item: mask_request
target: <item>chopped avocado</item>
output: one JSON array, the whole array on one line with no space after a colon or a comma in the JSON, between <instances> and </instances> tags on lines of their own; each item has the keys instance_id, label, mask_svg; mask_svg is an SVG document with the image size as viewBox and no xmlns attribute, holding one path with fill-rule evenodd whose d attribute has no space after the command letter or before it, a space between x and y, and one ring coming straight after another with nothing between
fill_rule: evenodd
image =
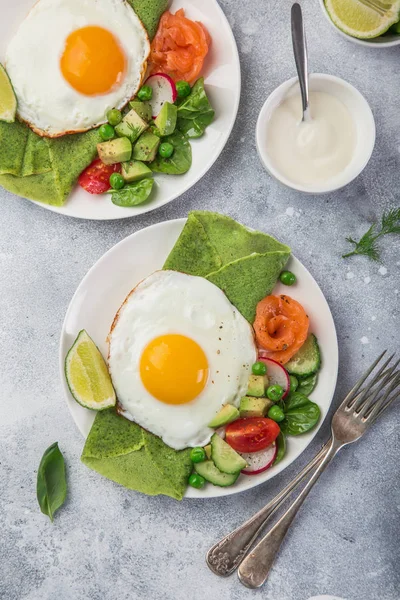
<instances>
[{"instance_id":1,"label":"chopped avocado","mask_svg":"<svg viewBox=\"0 0 400 600\"><path fill-rule=\"evenodd\" d=\"M176 126L177 116L177 106L172 104L168 102L165 102L162 107L158 115L155 120L155 124L159 131L162 136L171 135L174 131Z\"/></svg>"},{"instance_id":2,"label":"chopped avocado","mask_svg":"<svg viewBox=\"0 0 400 600\"><path fill-rule=\"evenodd\" d=\"M204 449L205 452L208 460L212 459L211 458L211 444L209 444L205 446Z\"/></svg>"},{"instance_id":3,"label":"chopped avocado","mask_svg":"<svg viewBox=\"0 0 400 600\"><path fill-rule=\"evenodd\" d=\"M239 417L239 412L237 408L230 404L226 404L228 405L223 406L221 410L217 414L208 425L208 427L215 428L221 427L228 424L233 421Z\"/></svg>"},{"instance_id":4,"label":"chopped avocado","mask_svg":"<svg viewBox=\"0 0 400 600\"><path fill-rule=\"evenodd\" d=\"M127 114L119 124L115 127L115 131L119 137L126 137L133 143L138 139L143 132L147 129L148 125L139 115L136 111L132 109Z\"/></svg>"},{"instance_id":5,"label":"chopped avocado","mask_svg":"<svg viewBox=\"0 0 400 600\"><path fill-rule=\"evenodd\" d=\"M258 397L254 397L246 396L241 399L240 406L240 417L265 417L269 409L274 403L270 400L266 398Z\"/></svg>"},{"instance_id":6,"label":"chopped avocado","mask_svg":"<svg viewBox=\"0 0 400 600\"><path fill-rule=\"evenodd\" d=\"M97 144L97 149L99 157L103 163L108 165L123 162L129 161L132 153L132 145L130 141L126 136L122 138L118 138Z\"/></svg>"},{"instance_id":7,"label":"chopped avocado","mask_svg":"<svg viewBox=\"0 0 400 600\"><path fill-rule=\"evenodd\" d=\"M152 162L156 156L157 152L160 142L160 138L150 132L144 132L140 137L136 143L133 149L132 158L136 160L147 162Z\"/></svg>"},{"instance_id":8,"label":"chopped avocado","mask_svg":"<svg viewBox=\"0 0 400 600\"><path fill-rule=\"evenodd\" d=\"M151 121L152 117L152 111L151 106L150 104L146 102L142 102L138 100L134 100L129 102L129 105L131 109L135 110L135 111L144 121L149 122Z\"/></svg>"},{"instance_id":9,"label":"chopped avocado","mask_svg":"<svg viewBox=\"0 0 400 600\"><path fill-rule=\"evenodd\" d=\"M123 177L126 182L133 182L138 181L144 178L150 177L154 176L152 172L143 162L131 160L131 161L123 163L121 173Z\"/></svg>"},{"instance_id":10,"label":"chopped avocado","mask_svg":"<svg viewBox=\"0 0 400 600\"><path fill-rule=\"evenodd\" d=\"M249 375L247 394L248 396L261 397L265 395L265 390L268 384L268 380L267 376L259 375Z\"/></svg>"},{"instance_id":11,"label":"chopped avocado","mask_svg":"<svg viewBox=\"0 0 400 600\"><path fill-rule=\"evenodd\" d=\"M211 437L211 458L215 465L221 472L229 474L234 474L239 472L247 466L246 462L239 453L238 453L216 433Z\"/></svg>"}]
</instances>

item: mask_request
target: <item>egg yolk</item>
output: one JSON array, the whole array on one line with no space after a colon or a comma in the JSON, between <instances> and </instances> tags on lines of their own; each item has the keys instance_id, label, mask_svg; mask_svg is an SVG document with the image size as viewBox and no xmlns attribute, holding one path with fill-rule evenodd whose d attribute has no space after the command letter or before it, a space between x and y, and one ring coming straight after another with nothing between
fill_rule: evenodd
<instances>
[{"instance_id":1,"label":"egg yolk","mask_svg":"<svg viewBox=\"0 0 400 600\"><path fill-rule=\"evenodd\" d=\"M158 337L151 341L143 351L140 362L140 374L142 382L149 393L163 403L175 405L188 403L198 396L206 384L209 370L207 358L201 347L193 340L185 336L177 334L167 334Z\"/></svg>"},{"instance_id":2,"label":"egg yolk","mask_svg":"<svg viewBox=\"0 0 400 600\"><path fill-rule=\"evenodd\" d=\"M117 40L111 32L99 26L87 26L74 31L67 37L65 47L60 62L60 66L62 74L69 84L78 92L90 96L104 94L109 92L122 81L126 65L126 59L123 51Z\"/></svg>"}]
</instances>

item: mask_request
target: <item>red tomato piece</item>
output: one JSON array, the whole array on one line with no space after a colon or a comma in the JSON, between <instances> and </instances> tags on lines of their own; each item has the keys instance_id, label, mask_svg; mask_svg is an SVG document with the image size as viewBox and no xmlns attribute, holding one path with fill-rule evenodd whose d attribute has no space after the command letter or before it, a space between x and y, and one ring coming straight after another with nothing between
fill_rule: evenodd
<instances>
[{"instance_id":1,"label":"red tomato piece","mask_svg":"<svg viewBox=\"0 0 400 600\"><path fill-rule=\"evenodd\" d=\"M78 179L79 185L88 192L92 194L100 194L106 192L111 189L109 181L110 175L113 173L121 171L121 166L119 163L111 165L106 165L98 158L93 161L80 175Z\"/></svg>"},{"instance_id":2,"label":"red tomato piece","mask_svg":"<svg viewBox=\"0 0 400 600\"><path fill-rule=\"evenodd\" d=\"M236 451L245 453L256 452L262 450L274 442L280 432L280 428L278 424L271 419L262 417L250 417L246 418L241 418L227 425L225 441Z\"/></svg>"}]
</instances>

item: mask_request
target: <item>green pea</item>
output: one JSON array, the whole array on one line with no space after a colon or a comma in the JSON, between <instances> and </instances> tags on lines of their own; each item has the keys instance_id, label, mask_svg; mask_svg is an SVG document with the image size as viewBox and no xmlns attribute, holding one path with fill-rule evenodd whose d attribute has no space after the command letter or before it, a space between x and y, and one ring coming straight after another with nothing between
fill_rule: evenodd
<instances>
[{"instance_id":1,"label":"green pea","mask_svg":"<svg viewBox=\"0 0 400 600\"><path fill-rule=\"evenodd\" d=\"M282 397L284 393L284 392L283 388L279 385L278 384L274 384L274 385L269 386L266 393L268 398L274 402L279 401Z\"/></svg>"},{"instance_id":2,"label":"green pea","mask_svg":"<svg viewBox=\"0 0 400 600\"><path fill-rule=\"evenodd\" d=\"M123 177L120 173L112 173L109 178L109 182L112 188L116 190L119 190L123 188L125 184L125 181Z\"/></svg>"},{"instance_id":3,"label":"green pea","mask_svg":"<svg viewBox=\"0 0 400 600\"><path fill-rule=\"evenodd\" d=\"M111 126L115 126L119 124L122 120L122 114L120 110L116 109L110 109L107 113L107 118L108 122Z\"/></svg>"},{"instance_id":4,"label":"green pea","mask_svg":"<svg viewBox=\"0 0 400 600\"><path fill-rule=\"evenodd\" d=\"M193 487L199 489L203 488L205 484L205 479L200 475L196 473L192 473L189 478L188 483Z\"/></svg>"},{"instance_id":5,"label":"green pea","mask_svg":"<svg viewBox=\"0 0 400 600\"><path fill-rule=\"evenodd\" d=\"M143 85L138 92L137 96L140 100L144 101L148 101L151 100L153 93L153 89L148 85Z\"/></svg>"},{"instance_id":6,"label":"green pea","mask_svg":"<svg viewBox=\"0 0 400 600\"><path fill-rule=\"evenodd\" d=\"M204 448L200 447L195 447L191 449L190 454L190 458L193 463L197 463L202 462L207 459L206 458L206 454Z\"/></svg>"},{"instance_id":7,"label":"green pea","mask_svg":"<svg viewBox=\"0 0 400 600\"><path fill-rule=\"evenodd\" d=\"M258 361L252 365L252 372L253 374L258 376L261 375L265 375L267 372L267 368L264 362L260 361Z\"/></svg>"},{"instance_id":8,"label":"green pea","mask_svg":"<svg viewBox=\"0 0 400 600\"><path fill-rule=\"evenodd\" d=\"M100 137L105 141L111 140L114 136L115 135L114 128L109 124L104 124L100 126L99 131Z\"/></svg>"},{"instance_id":9,"label":"green pea","mask_svg":"<svg viewBox=\"0 0 400 600\"><path fill-rule=\"evenodd\" d=\"M285 416L283 411L279 406L275 405L269 409L268 413L268 417L273 420L279 423L280 422L284 420Z\"/></svg>"},{"instance_id":10,"label":"green pea","mask_svg":"<svg viewBox=\"0 0 400 600\"><path fill-rule=\"evenodd\" d=\"M299 383L296 377L292 375L290 375L290 391L293 392L298 388Z\"/></svg>"},{"instance_id":11,"label":"green pea","mask_svg":"<svg viewBox=\"0 0 400 600\"><path fill-rule=\"evenodd\" d=\"M177 93L179 98L184 98L188 96L191 92L191 88L188 82L184 81L179 81L176 83L176 87Z\"/></svg>"},{"instance_id":12,"label":"green pea","mask_svg":"<svg viewBox=\"0 0 400 600\"><path fill-rule=\"evenodd\" d=\"M296 283L296 277L292 272L288 271L282 271L280 275L280 280L284 285L291 286L295 283Z\"/></svg>"},{"instance_id":13,"label":"green pea","mask_svg":"<svg viewBox=\"0 0 400 600\"><path fill-rule=\"evenodd\" d=\"M161 144L160 143L159 149L158 151L160 156L164 158L170 158L172 155L174 151L174 147L171 143L165 142Z\"/></svg>"}]
</instances>

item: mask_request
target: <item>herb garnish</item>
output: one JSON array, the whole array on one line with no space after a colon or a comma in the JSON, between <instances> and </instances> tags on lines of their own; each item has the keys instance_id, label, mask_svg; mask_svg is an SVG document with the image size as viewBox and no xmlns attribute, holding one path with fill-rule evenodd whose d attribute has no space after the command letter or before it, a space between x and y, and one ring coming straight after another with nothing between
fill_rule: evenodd
<instances>
[{"instance_id":1,"label":"herb garnish","mask_svg":"<svg viewBox=\"0 0 400 600\"><path fill-rule=\"evenodd\" d=\"M41 511L53 521L54 514L63 504L66 497L67 487L65 475L65 465L63 456L56 442L49 447L44 453L39 466L37 477L37 498Z\"/></svg>"},{"instance_id":2,"label":"herb garnish","mask_svg":"<svg viewBox=\"0 0 400 600\"><path fill-rule=\"evenodd\" d=\"M381 220L380 229L377 229L377 225L375 222L362 237L359 241L355 241L352 237L345 238L348 242L354 245L354 249L350 252L341 256L345 258L355 255L365 255L371 260L379 262L380 260L380 253L377 241L383 235L400 233L400 206L383 213Z\"/></svg>"}]
</instances>

